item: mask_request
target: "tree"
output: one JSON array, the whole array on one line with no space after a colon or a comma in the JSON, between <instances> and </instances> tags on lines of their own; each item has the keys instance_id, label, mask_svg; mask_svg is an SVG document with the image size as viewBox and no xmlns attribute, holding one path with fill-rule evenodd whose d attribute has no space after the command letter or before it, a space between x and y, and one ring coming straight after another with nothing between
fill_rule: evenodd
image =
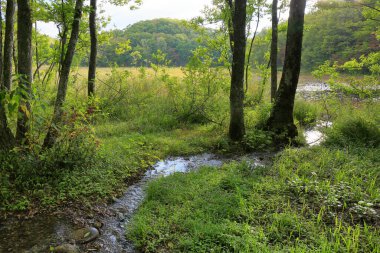
<instances>
[{"instance_id":1,"label":"tree","mask_svg":"<svg viewBox=\"0 0 380 253\"><path fill-rule=\"evenodd\" d=\"M30 107L31 88L32 80L32 17L30 0L18 0L17 2L18 6L17 19L18 28L17 33L18 57L18 67L19 83L19 87L21 91L22 98L20 101L17 123L16 139L20 142L26 140L26 135L30 127L29 125Z\"/></svg>"},{"instance_id":2,"label":"tree","mask_svg":"<svg viewBox=\"0 0 380 253\"><path fill-rule=\"evenodd\" d=\"M283 137L286 139L290 138L293 139L298 135L297 129L294 123L293 114L295 94L297 88L300 70L301 62L302 41L306 0L291 0L290 7L287 36L285 58L282 75L279 87L275 98L274 105L267 123L268 129Z\"/></svg>"},{"instance_id":3,"label":"tree","mask_svg":"<svg viewBox=\"0 0 380 253\"><path fill-rule=\"evenodd\" d=\"M242 140L245 134L244 115L244 74L245 62L246 40L246 12L247 0L235 0L234 4L228 3L231 8L232 24L233 31L230 34L232 49L232 67L231 78L230 101L230 117L229 136L231 140L238 141Z\"/></svg>"},{"instance_id":4,"label":"tree","mask_svg":"<svg viewBox=\"0 0 380 253\"><path fill-rule=\"evenodd\" d=\"M52 147L58 134L56 126L60 123L62 117L63 109L63 105L66 98L67 88L71 66L75 50L79 35L80 22L82 15L83 4L84 0L76 0L74 18L72 23L72 27L70 39L68 45L62 65L60 72L60 77L58 87L57 95L54 108L54 113L51 125L45 138L43 146L46 148Z\"/></svg>"},{"instance_id":5,"label":"tree","mask_svg":"<svg viewBox=\"0 0 380 253\"><path fill-rule=\"evenodd\" d=\"M271 70L271 100L274 101L276 92L277 90L277 64L278 44L278 16L277 18L278 13L277 8L278 2L277 0L273 0L272 5L272 31L271 50L270 54Z\"/></svg>"},{"instance_id":6,"label":"tree","mask_svg":"<svg viewBox=\"0 0 380 253\"><path fill-rule=\"evenodd\" d=\"M7 118L6 113L4 106L4 99L6 91L5 87L1 79L0 81L0 137L1 135L0 142L0 151L7 150L13 147L14 143L14 138L8 126ZM0 37L1 35L0 46L1 50L0 51L0 62L3 62L2 47L2 27L1 25ZM2 19L1 10L0 13L0 23L2 26ZM1 68L3 66L1 65L0 65ZM1 5L0 3L0 7L1 9Z\"/></svg>"},{"instance_id":7,"label":"tree","mask_svg":"<svg viewBox=\"0 0 380 253\"><path fill-rule=\"evenodd\" d=\"M91 0L90 2L90 6L89 25L91 41L91 47L89 63L88 80L88 96L90 97L94 95L95 91L95 87L96 67L97 50L98 46L97 40L96 21L97 0Z\"/></svg>"},{"instance_id":8,"label":"tree","mask_svg":"<svg viewBox=\"0 0 380 253\"><path fill-rule=\"evenodd\" d=\"M15 4L14 0L7 0L6 15L6 20L4 40L4 48L3 71L3 80L5 88L6 88L11 91L12 79L12 58L14 39L14 20L15 8Z\"/></svg>"},{"instance_id":9,"label":"tree","mask_svg":"<svg viewBox=\"0 0 380 253\"><path fill-rule=\"evenodd\" d=\"M2 7L2 1L0 0L0 85L2 85L3 79L3 42L3 24Z\"/></svg>"}]
</instances>

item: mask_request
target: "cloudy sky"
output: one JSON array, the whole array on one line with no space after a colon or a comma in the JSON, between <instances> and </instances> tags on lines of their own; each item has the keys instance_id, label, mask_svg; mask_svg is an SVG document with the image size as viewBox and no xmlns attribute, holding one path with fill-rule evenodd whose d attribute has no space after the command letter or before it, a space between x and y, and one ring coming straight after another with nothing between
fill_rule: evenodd
<instances>
[{"instance_id":1,"label":"cloudy sky","mask_svg":"<svg viewBox=\"0 0 380 253\"><path fill-rule=\"evenodd\" d=\"M211 5L212 0L143 0L143 4L136 10L130 10L129 6L115 6L108 4L101 4L99 9L104 11L103 16L110 17L111 21L107 27L107 29L111 29L115 28L122 29L132 24L142 20L146 20L158 18L190 19L194 17L199 16L206 5ZM39 28L40 32L47 34L53 37L57 36L57 29L53 23L48 23L50 24L39 22ZM270 20L268 16L267 18L261 19L259 30L265 27L270 27ZM308 0L309 7L318 0ZM287 11L281 14L282 19L287 18ZM102 1L109 2L104 0Z\"/></svg>"},{"instance_id":2,"label":"cloudy sky","mask_svg":"<svg viewBox=\"0 0 380 253\"><path fill-rule=\"evenodd\" d=\"M167 18L186 19L190 19L201 14L201 10L208 4L211 4L212 0L143 0L143 4L136 10L131 11L128 6L113 6L109 4L104 4L99 8L105 11L102 15L109 16L111 21L107 28L108 29L117 28L122 29L129 25L142 20L147 20L157 18ZM40 31L51 36L56 36L57 32L54 24L39 23L39 29Z\"/></svg>"}]
</instances>

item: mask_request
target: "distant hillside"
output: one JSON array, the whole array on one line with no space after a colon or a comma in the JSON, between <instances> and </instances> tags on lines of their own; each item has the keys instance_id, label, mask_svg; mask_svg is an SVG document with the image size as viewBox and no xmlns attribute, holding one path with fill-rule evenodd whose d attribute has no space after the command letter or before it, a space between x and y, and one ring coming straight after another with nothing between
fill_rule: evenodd
<instances>
[{"instance_id":1,"label":"distant hillside","mask_svg":"<svg viewBox=\"0 0 380 253\"><path fill-rule=\"evenodd\" d=\"M116 62L120 66L138 66L145 65L153 61L152 54L157 52L158 49L166 54L171 66L184 66L191 55L191 51L195 49L199 45L196 40L198 36L196 32L187 25L186 21L170 19L157 19L153 20L142 21L134 24L122 30L117 30L111 31L113 37L108 45L101 45L99 52L99 66L107 66L112 63ZM129 39L131 42L132 50L121 54L115 52L120 43L124 43ZM141 60L139 56L134 60L130 53L137 52L141 55Z\"/></svg>"},{"instance_id":2,"label":"distant hillside","mask_svg":"<svg viewBox=\"0 0 380 253\"><path fill-rule=\"evenodd\" d=\"M328 60L333 61L337 61L341 63L368 53L379 50L379 42L376 38L375 32L379 24L372 20L366 20L363 16L363 10L359 8L355 8L348 6L341 6L338 8L332 8L327 6L319 9L305 16L305 26L303 44L302 66L303 70L309 71L314 69L323 63ZM269 48L269 42L258 44L254 50L254 61L264 63L264 54ZM278 63L280 67L283 62L285 51L286 29L279 33L279 54ZM268 31L265 31L259 35L263 39Z\"/></svg>"}]
</instances>

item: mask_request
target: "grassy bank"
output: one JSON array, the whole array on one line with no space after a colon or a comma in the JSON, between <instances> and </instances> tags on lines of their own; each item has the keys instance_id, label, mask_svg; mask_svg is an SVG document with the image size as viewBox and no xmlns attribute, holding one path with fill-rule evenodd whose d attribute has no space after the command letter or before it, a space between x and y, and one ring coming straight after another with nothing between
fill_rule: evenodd
<instances>
[{"instance_id":1,"label":"grassy bank","mask_svg":"<svg viewBox=\"0 0 380 253\"><path fill-rule=\"evenodd\" d=\"M132 239L138 248L144 252L380 252L379 211L380 207L379 150L364 148L349 151L325 147L318 147L310 149L287 149L277 157L272 167L251 169L247 163L232 163L219 168L203 168L198 171L187 174L177 174L151 182L147 190L147 198L130 225L128 238Z\"/></svg>"},{"instance_id":2,"label":"grassy bank","mask_svg":"<svg viewBox=\"0 0 380 253\"><path fill-rule=\"evenodd\" d=\"M121 194L127 186L126 182L132 180L147 169L158 160L170 155L184 155L204 152L216 147L221 137L218 133L212 131L206 126L194 127L144 134L131 131L129 124L121 122L101 123L95 127L96 137L96 151L93 155L88 148L94 146L89 144L69 148L62 159L55 157L54 163L48 163L51 156L58 155L53 153L45 156L36 156L17 153L1 157L1 171L0 178L1 184L0 212L4 214L17 211L28 211L33 213L44 209L78 203L90 206L101 201L105 201ZM76 157L80 151L76 150L78 148L86 149L86 155ZM70 164L70 158L85 159L81 163L74 161Z\"/></svg>"}]
</instances>

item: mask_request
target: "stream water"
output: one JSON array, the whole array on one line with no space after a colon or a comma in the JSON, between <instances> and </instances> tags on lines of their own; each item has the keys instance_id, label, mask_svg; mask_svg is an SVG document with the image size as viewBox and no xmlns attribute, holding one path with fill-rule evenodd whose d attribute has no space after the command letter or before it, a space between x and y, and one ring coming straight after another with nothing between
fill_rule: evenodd
<instances>
[{"instance_id":1,"label":"stream water","mask_svg":"<svg viewBox=\"0 0 380 253\"><path fill-rule=\"evenodd\" d=\"M115 202L109 206L107 215L100 221L103 225L100 229L100 235L96 240L85 245L78 244L78 248L83 252L89 252L93 251L109 253L135 252L132 244L125 239L125 229L129 222L133 214L144 199L144 188L148 181L163 176L167 176L173 173L178 172L185 173L197 169L202 166L220 167L225 162L233 159L221 158L211 154L203 154L189 157L173 157L159 162L154 165L152 169L147 171L141 180L129 187L121 198L115 200ZM50 246L55 246L63 244L75 244L75 240L72 239L72 232L81 228L64 214L57 213L51 216L45 217L37 216L28 220L8 220L6 223L0 224L0 253L26 253L49 252ZM241 157L232 160L247 160L253 167L263 165L268 162L273 154L259 153L255 153ZM91 223L91 217L88 222Z\"/></svg>"},{"instance_id":2,"label":"stream water","mask_svg":"<svg viewBox=\"0 0 380 253\"><path fill-rule=\"evenodd\" d=\"M187 157L173 157L159 162L154 165L152 169L147 171L141 180L127 188L123 196L115 200L107 209L107 213L97 220L93 217L86 217L87 221L86 223L91 225L97 223L100 235L96 240L86 244L77 244L77 251L70 251L68 250L60 252L87 252L120 253L135 252L132 244L125 239L125 230L132 216L144 199L144 188L148 181L163 176L167 176L176 172L180 172L185 173L197 169L202 166L207 166L220 167L222 164L231 160L245 160L251 163L252 167L263 165L270 160L274 154L269 153L255 153L242 157L231 159L224 158L211 154L204 154ZM76 242L72 235L72 232L84 227L71 219L70 215L60 212L47 216L36 216L30 219L21 221L16 219L0 221L0 253L31 253L50 252L50 247L65 244L75 245ZM317 145L322 141L323 137L320 128L331 123L321 123L315 128L305 132L305 136L306 140L309 145Z\"/></svg>"}]
</instances>

